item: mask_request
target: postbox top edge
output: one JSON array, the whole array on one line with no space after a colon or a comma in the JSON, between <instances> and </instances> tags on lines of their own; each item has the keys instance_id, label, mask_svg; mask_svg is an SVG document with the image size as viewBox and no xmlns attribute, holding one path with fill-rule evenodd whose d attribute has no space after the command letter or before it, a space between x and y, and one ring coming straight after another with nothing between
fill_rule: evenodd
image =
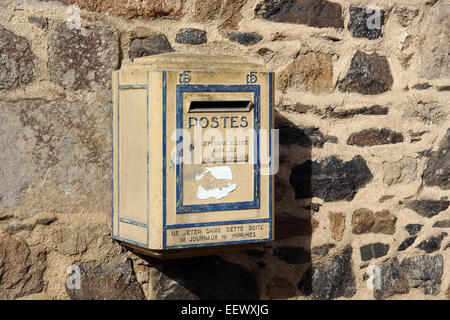
<instances>
[{"instance_id":1,"label":"postbox top edge","mask_svg":"<svg viewBox=\"0 0 450 320\"><path fill-rule=\"evenodd\" d=\"M169 53L163 53L165 54L152 55L152 56L137 58L132 62L123 64L121 68L128 68L143 67L159 69L183 69L190 68L199 70L218 69L258 69L258 71L265 71L265 65L250 62L242 58L227 56L210 56L195 54Z\"/></svg>"},{"instance_id":2,"label":"postbox top edge","mask_svg":"<svg viewBox=\"0 0 450 320\"><path fill-rule=\"evenodd\" d=\"M165 53L148 56L144 57L136 58L134 59L135 63L154 62L152 63L159 62L177 62L182 63L185 61L194 61L215 62L220 61L225 63L228 62L248 62L246 59L238 57L230 56L223 55L213 56L198 54L191 54L172 52L168 52L170 53Z\"/></svg>"}]
</instances>

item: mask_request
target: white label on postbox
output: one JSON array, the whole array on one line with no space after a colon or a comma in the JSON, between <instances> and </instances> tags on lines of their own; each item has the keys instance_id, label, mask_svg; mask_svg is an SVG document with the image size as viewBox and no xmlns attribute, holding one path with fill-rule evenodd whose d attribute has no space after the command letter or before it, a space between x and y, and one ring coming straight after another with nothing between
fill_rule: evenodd
<instances>
[{"instance_id":1,"label":"white label on postbox","mask_svg":"<svg viewBox=\"0 0 450 320\"><path fill-rule=\"evenodd\" d=\"M231 192L236 189L236 184L228 182L226 186L220 187L215 187L206 189L200 184L197 191L197 198L202 200L211 198L220 199L225 197ZM219 180L232 180L233 177L231 169L229 166L216 166L214 167L209 167L205 168L205 171L201 174L196 176L195 179L201 183L201 181L207 173L211 173L213 178Z\"/></svg>"}]
</instances>

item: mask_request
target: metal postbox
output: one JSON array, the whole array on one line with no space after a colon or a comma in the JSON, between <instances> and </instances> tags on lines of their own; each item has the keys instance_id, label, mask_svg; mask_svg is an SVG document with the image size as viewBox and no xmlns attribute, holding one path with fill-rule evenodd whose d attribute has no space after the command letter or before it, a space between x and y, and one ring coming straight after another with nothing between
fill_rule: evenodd
<instances>
[{"instance_id":1,"label":"metal postbox","mask_svg":"<svg viewBox=\"0 0 450 320\"><path fill-rule=\"evenodd\" d=\"M113 202L112 237L143 253L160 257L177 257L199 255L226 250L248 244L273 240L273 197L274 191L272 169L273 163L273 108L274 98L273 74L260 65L249 63L242 59L230 57L213 57L170 53L135 59L133 63L124 64L120 70L113 73Z\"/></svg>"}]
</instances>

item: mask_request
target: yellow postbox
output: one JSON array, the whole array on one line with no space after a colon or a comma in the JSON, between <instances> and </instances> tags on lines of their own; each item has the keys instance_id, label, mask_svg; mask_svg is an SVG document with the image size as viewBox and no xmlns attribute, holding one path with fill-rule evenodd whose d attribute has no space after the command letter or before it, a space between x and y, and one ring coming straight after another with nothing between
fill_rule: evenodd
<instances>
[{"instance_id":1,"label":"yellow postbox","mask_svg":"<svg viewBox=\"0 0 450 320\"><path fill-rule=\"evenodd\" d=\"M273 200L274 190L272 170L273 164L273 110L274 96L273 73L266 70L264 66L233 57L214 57L170 53L135 59L133 63L124 64L120 70L113 73L113 200L112 237L143 253L160 257L177 257L199 255L228 250L255 243L273 240Z\"/></svg>"}]
</instances>

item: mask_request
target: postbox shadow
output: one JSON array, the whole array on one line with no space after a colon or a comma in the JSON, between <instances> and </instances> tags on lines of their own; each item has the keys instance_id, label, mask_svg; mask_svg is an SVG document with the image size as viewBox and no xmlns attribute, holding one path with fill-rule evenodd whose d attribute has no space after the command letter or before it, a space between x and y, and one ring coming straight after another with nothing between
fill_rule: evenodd
<instances>
[{"instance_id":1,"label":"postbox shadow","mask_svg":"<svg viewBox=\"0 0 450 320\"><path fill-rule=\"evenodd\" d=\"M229 253L219 256L212 256L167 260L160 260L142 255L138 255L154 268L154 275L150 280L156 299L246 300L262 299L285 299L299 295L297 284L303 274L311 265L311 234L315 226L313 215L318 206L311 203L311 173L307 168L301 172L301 176L293 175L292 169L299 164L311 159L312 142L307 132L293 123L287 118L275 111L275 128L279 130L279 169L275 176L275 241L259 244L252 248ZM303 191L298 193L299 188Z\"/></svg>"},{"instance_id":2,"label":"postbox shadow","mask_svg":"<svg viewBox=\"0 0 450 320\"><path fill-rule=\"evenodd\" d=\"M304 272L312 266L311 254L311 235L317 223L313 217L319 206L311 202L312 195L311 180L311 167L306 165L301 172L297 170L299 164L308 163L311 158L311 151L313 144L311 137L311 128L305 128L294 123L290 119L279 112L275 112L275 128L279 130L279 169L275 177L275 241L271 244L272 255L271 268L277 272L272 272L271 278L265 279L264 293L263 297L270 299L286 299L300 295L297 285Z\"/></svg>"}]
</instances>

